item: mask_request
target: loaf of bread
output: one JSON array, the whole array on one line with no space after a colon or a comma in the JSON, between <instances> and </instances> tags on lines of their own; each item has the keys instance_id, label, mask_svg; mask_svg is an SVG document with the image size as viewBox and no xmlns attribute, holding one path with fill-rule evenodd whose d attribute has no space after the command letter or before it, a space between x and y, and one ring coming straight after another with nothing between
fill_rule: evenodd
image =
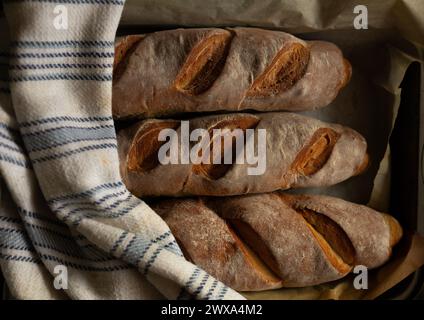
<instances>
[{"instance_id":1,"label":"loaf of bread","mask_svg":"<svg viewBox=\"0 0 424 320\"><path fill-rule=\"evenodd\" d=\"M166 221L181 247L186 258L229 286L240 291L254 291L285 287L299 287L315 285L339 279L348 274L355 265L362 265L370 269L380 266L389 259L393 247L402 236L402 230L398 222L392 217L364 206L327 196L290 195L275 191L275 193L219 198L183 199L164 200L152 204L152 208Z\"/></svg>"},{"instance_id":2,"label":"loaf of bread","mask_svg":"<svg viewBox=\"0 0 424 320\"><path fill-rule=\"evenodd\" d=\"M281 280L265 265L249 247L245 245L223 219L219 217L200 200L187 198L183 200L169 201L161 201L151 206L155 211L164 218L174 235L185 257L193 262L218 279L237 290L246 291L280 288L282 284Z\"/></svg>"},{"instance_id":3,"label":"loaf of bread","mask_svg":"<svg viewBox=\"0 0 424 320\"><path fill-rule=\"evenodd\" d=\"M304 41L284 32L250 28L207 28L203 29L181 29L157 32L149 34L128 36L117 42L114 66L113 89L113 114L115 118L167 116L177 113L215 111L219 110L232 111L251 109L262 111L288 110L293 111L314 109L326 106L334 100L341 88L348 83L351 73L351 66L337 46L329 42L317 41Z\"/></svg>"},{"instance_id":4,"label":"loaf of bread","mask_svg":"<svg viewBox=\"0 0 424 320\"><path fill-rule=\"evenodd\" d=\"M283 189L333 185L360 173L367 167L368 159L366 141L359 133L341 125L326 123L316 119L290 113L275 113L249 114L240 113L218 115L195 118L189 121L190 130L201 128L210 133L210 143L209 150L212 158L215 144L219 138L224 148L220 154L221 159L210 158L211 164L204 163L196 164L192 163L164 164L159 162L158 153L165 142L158 140L159 133L164 129L174 129L180 141L181 135L181 121L147 119L120 131L118 136L121 176L128 189L137 196L175 196L196 195L221 196L268 192ZM261 156L264 162L264 173L256 175L249 173L248 169L256 168L260 164L249 164L245 159L248 151L237 153L237 138L232 139L232 144L225 144L225 137L213 135L214 129L241 129L241 134L250 128L254 129L253 142L257 142L254 153ZM232 154L232 164L225 164L224 154ZM266 139L260 140L257 133L262 129L266 130ZM182 158L183 148L178 148L179 157ZM265 145L265 151L258 150L260 144ZM248 138L242 140L247 145ZM191 142L191 149L195 142Z\"/></svg>"}]
</instances>

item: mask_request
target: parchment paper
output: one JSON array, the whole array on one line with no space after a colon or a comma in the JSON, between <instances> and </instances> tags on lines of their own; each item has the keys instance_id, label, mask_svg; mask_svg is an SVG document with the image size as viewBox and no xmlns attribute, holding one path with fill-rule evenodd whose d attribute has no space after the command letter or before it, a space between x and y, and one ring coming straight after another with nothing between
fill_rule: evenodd
<instances>
[{"instance_id":1,"label":"parchment paper","mask_svg":"<svg viewBox=\"0 0 424 320\"><path fill-rule=\"evenodd\" d=\"M291 191L297 193L312 193L333 195L353 202L367 204L378 210L387 212L390 193L390 152L388 140L396 118L400 102L400 84L409 65L414 61L423 61L424 43L424 1L404 0L367 1L271 0L244 1L158 0L127 0L121 22L120 34L138 33L176 27L244 26L261 27L285 31L307 40L313 39L326 40L336 43L353 66L352 80L331 105L319 110L302 113L331 122L335 122L354 128L367 139L371 164L366 173L329 188L316 188ZM283 289L245 294L249 299L370 299L379 296L424 264L424 238L417 235L407 236L395 250L394 255L388 264L370 273L369 290L354 290L352 276L329 284L299 289ZM355 30L353 26L354 14L353 9L357 3L368 7L368 29Z\"/></svg>"}]
</instances>

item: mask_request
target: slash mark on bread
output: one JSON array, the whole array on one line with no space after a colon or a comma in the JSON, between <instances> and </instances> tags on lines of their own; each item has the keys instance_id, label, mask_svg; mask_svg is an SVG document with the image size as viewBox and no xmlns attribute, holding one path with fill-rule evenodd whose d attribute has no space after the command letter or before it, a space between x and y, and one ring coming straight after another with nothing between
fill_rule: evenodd
<instances>
[{"instance_id":1,"label":"slash mark on bread","mask_svg":"<svg viewBox=\"0 0 424 320\"><path fill-rule=\"evenodd\" d=\"M194 47L189 54L183 66L175 79L174 85L177 90L188 95L197 95L202 93L211 87L213 83L219 76L225 64L232 38L232 33L228 32L213 35L203 40Z\"/></svg>"},{"instance_id":2,"label":"slash mark on bread","mask_svg":"<svg viewBox=\"0 0 424 320\"><path fill-rule=\"evenodd\" d=\"M342 263L335 263L343 269L345 264L350 266L354 265L356 253L352 243L344 230L335 222L326 216L315 211L305 208L303 209L294 209L305 219L314 235L317 233L321 235L326 244L323 245L322 241L319 241L321 246L327 255L337 256L341 259L335 259ZM336 255L332 254L328 254L330 250L334 251ZM325 248L328 247L329 251Z\"/></svg>"},{"instance_id":3,"label":"slash mark on bread","mask_svg":"<svg viewBox=\"0 0 424 320\"><path fill-rule=\"evenodd\" d=\"M177 129L179 126L179 122L175 121L164 121L160 122L148 123L137 135L134 139L134 142L129 151L127 163L128 170L133 171L145 172L153 169L159 165L158 154L159 148L166 142L158 140L159 133L164 129Z\"/></svg>"},{"instance_id":4,"label":"slash mark on bread","mask_svg":"<svg viewBox=\"0 0 424 320\"><path fill-rule=\"evenodd\" d=\"M228 222L233 226L237 233L240 237L262 260L275 274L279 274L279 270L277 261L271 251L264 242L255 230L248 224L241 220L237 219L227 219Z\"/></svg>"},{"instance_id":5,"label":"slash mark on bread","mask_svg":"<svg viewBox=\"0 0 424 320\"><path fill-rule=\"evenodd\" d=\"M209 155L210 159L209 164L205 163L194 165L192 169L194 174L202 175L212 180L216 180L224 176L233 164L224 164L224 154L230 151L225 148L231 148L232 156L232 163L235 161L237 148L236 147L236 140L241 138L244 140L246 129L252 129L256 127L259 121L258 117L252 116L244 116L229 120L227 119L221 121L209 129L210 144L207 148L211 151ZM226 129L231 130L226 134L236 133L235 129L241 129L242 137L234 134L231 138L231 146L225 146L223 135L213 135L213 129L221 129L221 132ZM214 143L220 143L221 150L219 155L220 159L214 159Z\"/></svg>"},{"instance_id":6,"label":"slash mark on bread","mask_svg":"<svg viewBox=\"0 0 424 320\"><path fill-rule=\"evenodd\" d=\"M328 128L321 128L316 130L308 143L298 154L293 163L291 167L293 171L304 176L309 176L315 173L321 169L325 164L328 160L332 152L333 148L337 141L340 136L337 132L332 129Z\"/></svg>"},{"instance_id":7,"label":"slash mark on bread","mask_svg":"<svg viewBox=\"0 0 424 320\"><path fill-rule=\"evenodd\" d=\"M270 283L275 283L277 284L281 282L281 279L277 275L273 273L272 269L269 269L267 264L262 261L260 257L256 254L255 250L252 250L249 246L249 244L245 244L240 238L237 234L231 227L226 220L229 231L234 240L236 245L243 254L247 262L250 263L255 270L262 275L263 279ZM235 220L237 222L241 222L236 220Z\"/></svg>"},{"instance_id":8,"label":"slash mark on bread","mask_svg":"<svg viewBox=\"0 0 424 320\"><path fill-rule=\"evenodd\" d=\"M140 35L131 35L126 37L121 41L119 43L115 48L115 54L113 66L113 80L115 81L119 80L125 70L128 63L128 60L132 52L136 49L137 45L141 42L144 36Z\"/></svg>"},{"instance_id":9,"label":"slash mark on bread","mask_svg":"<svg viewBox=\"0 0 424 320\"><path fill-rule=\"evenodd\" d=\"M269 66L265 70L253 83L246 96L263 96L276 95L289 89L295 85L295 83L301 79L305 73L310 59L310 49L299 43L292 43L286 48L280 50Z\"/></svg>"},{"instance_id":10,"label":"slash mark on bread","mask_svg":"<svg viewBox=\"0 0 424 320\"><path fill-rule=\"evenodd\" d=\"M328 260L338 272L342 275L349 273L352 268L350 265L346 264L340 256L335 251L329 244L323 234L320 233L315 229L307 222L305 221L306 224L309 229L316 240L319 246L320 246Z\"/></svg>"},{"instance_id":11,"label":"slash mark on bread","mask_svg":"<svg viewBox=\"0 0 424 320\"><path fill-rule=\"evenodd\" d=\"M347 234L340 225L325 215L309 208L300 206L293 201L293 197L288 196L282 193L278 193L279 199L301 215L308 228L327 257L330 263L338 270L340 274L345 274L349 273L355 263L356 257L356 251L352 242Z\"/></svg>"}]
</instances>

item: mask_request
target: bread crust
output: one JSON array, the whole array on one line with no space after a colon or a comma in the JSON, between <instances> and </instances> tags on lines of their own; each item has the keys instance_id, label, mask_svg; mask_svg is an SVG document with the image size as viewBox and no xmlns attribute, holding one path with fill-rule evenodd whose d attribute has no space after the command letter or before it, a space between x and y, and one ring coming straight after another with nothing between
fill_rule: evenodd
<instances>
[{"instance_id":1,"label":"bread crust","mask_svg":"<svg viewBox=\"0 0 424 320\"><path fill-rule=\"evenodd\" d=\"M232 221L241 221L248 225L258 236L252 240L250 234L241 234L241 238L255 250L255 243L263 242L265 247L269 249L275 262L263 261L274 267L273 271L283 280L283 287L300 287L314 285L339 279L350 271L351 266L338 270L325 253L315 235L300 214L284 203L276 193L264 194L225 198L222 202L211 200L214 210L225 219ZM257 253L260 257L263 251Z\"/></svg>"},{"instance_id":2,"label":"bread crust","mask_svg":"<svg viewBox=\"0 0 424 320\"><path fill-rule=\"evenodd\" d=\"M156 202L152 207L168 224L176 238L182 246L187 257L223 282L234 288L242 288L246 291L268 289L272 286L300 287L320 284L342 278L350 272L355 265L362 265L371 269L382 265L389 259L394 245L399 241L402 234L402 228L394 218L365 206L352 203L334 197L315 195L293 195L282 192L219 198L212 197L193 199L175 199ZM249 258L251 250L256 256L270 271L265 273L263 265L252 263ZM308 210L317 217L306 217L302 210ZM274 277L264 276L270 274Z\"/></svg>"},{"instance_id":3,"label":"bread crust","mask_svg":"<svg viewBox=\"0 0 424 320\"><path fill-rule=\"evenodd\" d=\"M369 268L374 268L379 266L386 262L391 253L391 249L394 244L398 242L402 235L402 229L397 221L391 216L384 214L375 214L376 211L366 206L351 203L342 199L326 196L298 195L280 194L285 203L297 209L301 209L306 208L327 216L343 228L356 250L355 264L367 266Z\"/></svg>"},{"instance_id":4,"label":"bread crust","mask_svg":"<svg viewBox=\"0 0 424 320\"><path fill-rule=\"evenodd\" d=\"M165 123L177 121L147 119L117 133L122 178L128 189L137 196L176 196L197 195L220 196L267 192L292 188L333 185L359 173L359 169L363 167L363 163L367 158L367 145L365 139L358 133L352 129L335 124L326 123L316 119L290 113L278 113L248 114L238 113L194 118L189 121L190 129L202 128L209 130L216 127L244 128L253 127L256 135L259 129L266 129L266 169L263 175L249 175L247 169L253 166L246 163L234 163L214 171L209 166L199 169L197 164L178 164L158 165L147 170L138 170L131 161L134 148L138 150L138 145L152 145L151 141L143 141L138 138L145 135L146 128L154 125L161 126ZM332 132L329 144L321 143L327 132ZM211 175L207 172L219 172L215 175ZM144 159L145 155L141 154L138 159ZM179 137L181 132L177 129Z\"/></svg>"},{"instance_id":5,"label":"bread crust","mask_svg":"<svg viewBox=\"0 0 424 320\"><path fill-rule=\"evenodd\" d=\"M115 118L164 116L178 113L214 111L220 110L231 111L250 109L261 111L270 111L285 110L291 111L308 110L324 107L333 101L341 89L350 80L351 68L338 47L331 43L320 41L304 41L284 32L252 28L206 28L202 29L180 29L157 32L140 36L129 36L118 43L115 61L115 72L119 73L119 77L114 77L113 88L113 114ZM130 46L132 50L121 50Z\"/></svg>"},{"instance_id":6,"label":"bread crust","mask_svg":"<svg viewBox=\"0 0 424 320\"><path fill-rule=\"evenodd\" d=\"M238 291L255 291L279 288L283 285L281 280L273 274L239 238L227 224L200 200L187 199L183 201L163 201L151 207L166 221L187 258L227 285Z\"/></svg>"}]
</instances>

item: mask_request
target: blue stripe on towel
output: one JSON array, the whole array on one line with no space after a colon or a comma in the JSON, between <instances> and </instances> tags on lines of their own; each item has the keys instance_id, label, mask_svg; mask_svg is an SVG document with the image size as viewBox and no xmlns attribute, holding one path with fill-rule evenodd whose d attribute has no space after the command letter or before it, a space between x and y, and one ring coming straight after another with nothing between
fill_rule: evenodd
<instances>
[{"instance_id":1,"label":"blue stripe on towel","mask_svg":"<svg viewBox=\"0 0 424 320\"><path fill-rule=\"evenodd\" d=\"M24 250L33 252L34 248L26 235L25 231L20 229L0 227L0 247L9 249L18 250Z\"/></svg>"},{"instance_id":2,"label":"blue stripe on towel","mask_svg":"<svg viewBox=\"0 0 424 320\"><path fill-rule=\"evenodd\" d=\"M80 47L91 47L110 48L114 46L114 41L94 40L63 40L61 41L13 41L10 43L11 47L22 48L56 48L73 47L71 48Z\"/></svg>"},{"instance_id":3,"label":"blue stripe on towel","mask_svg":"<svg viewBox=\"0 0 424 320\"><path fill-rule=\"evenodd\" d=\"M82 192L65 195L53 198L48 200L48 203L52 204L58 202L64 201L65 200L78 199L88 197L94 195L99 192L106 190L115 189L119 189L124 187L124 185L121 181L117 181L115 182L111 182L102 184L94 187Z\"/></svg>"},{"instance_id":4,"label":"blue stripe on towel","mask_svg":"<svg viewBox=\"0 0 424 320\"><path fill-rule=\"evenodd\" d=\"M0 161L3 161L14 165L28 169L32 168L30 163L26 160L22 159L18 159L12 156L7 155L3 153L0 153Z\"/></svg>"},{"instance_id":5,"label":"blue stripe on towel","mask_svg":"<svg viewBox=\"0 0 424 320\"><path fill-rule=\"evenodd\" d=\"M65 126L61 127L53 128L37 132L33 132L21 135L24 139L28 152L35 152L65 145L71 143L87 141L98 141L110 139L117 139L113 125L104 125L102 126L96 126L84 128L82 127ZM54 131L54 135L50 133Z\"/></svg>"},{"instance_id":6,"label":"blue stripe on towel","mask_svg":"<svg viewBox=\"0 0 424 320\"><path fill-rule=\"evenodd\" d=\"M37 52L15 53L11 53L9 58L32 58L36 59L55 58L114 58L114 51L109 52L97 51L89 51L87 52L63 52L47 53Z\"/></svg>"},{"instance_id":7,"label":"blue stripe on towel","mask_svg":"<svg viewBox=\"0 0 424 320\"><path fill-rule=\"evenodd\" d=\"M24 256L14 255L4 254L0 252L0 259L2 259L8 261L26 262L30 263L41 264L41 260L37 258L30 257Z\"/></svg>"},{"instance_id":8,"label":"blue stripe on towel","mask_svg":"<svg viewBox=\"0 0 424 320\"><path fill-rule=\"evenodd\" d=\"M64 80L79 81L112 81L112 74L74 74L56 73L51 74L40 74L24 76L11 76L10 82L17 82L38 81Z\"/></svg>"},{"instance_id":9,"label":"blue stripe on towel","mask_svg":"<svg viewBox=\"0 0 424 320\"><path fill-rule=\"evenodd\" d=\"M143 273L145 275L147 274L150 268L154 263L161 252L165 249L166 249L175 243L175 240L172 240L166 244L158 247L147 262L144 268Z\"/></svg>"},{"instance_id":10,"label":"blue stripe on towel","mask_svg":"<svg viewBox=\"0 0 424 320\"><path fill-rule=\"evenodd\" d=\"M14 64L10 65L10 70L25 70L60 69L71 69L75 68L82 69L105 69L112 68L114 64L110 64L102 63L104 64L86 63L50 63L46 64Z\"/></svg>"},{"instance_id":11,"label":"blue stripe on towel","mask_svg":"<svg viewBox=\"0 0 424 320\"><path fill-rule=\"evenodd\" d=\"M200 274L201 270L197 267L195 267L193 271L188 280L183 287L180 293L177 297L177 298L175 299L180 300L187 294L187 289L191 288L192 284L193 284Z\"/></svg>"},{"instance_id":12,"label":"blue stripe on towel","mask_svg":"<svg viewBox=\"0 0 424 320\"><path fill-rule=\"evenodd\" d=\"M37 126L50 123L68 122L83 123L97 122L106 121L111 121L112 123L113 117L111 116L89 116L85 117L67 116L57 116L53 117L48 117L34 120L20 123L20 127L24 128L33 126Z\"/></svg>"},{"instance_id":13,"label":"blue stripe on towel","mask_svg":"<svg viewBox=\"0 0 424 320\"><path fill-rule=\"evenodd\" d=\"M72 4L83 4L102 5L116 5L123 6L125 2L124 0L7 0L4 2L21 2L48 3Z\"/></svg>"}]
</instances>

